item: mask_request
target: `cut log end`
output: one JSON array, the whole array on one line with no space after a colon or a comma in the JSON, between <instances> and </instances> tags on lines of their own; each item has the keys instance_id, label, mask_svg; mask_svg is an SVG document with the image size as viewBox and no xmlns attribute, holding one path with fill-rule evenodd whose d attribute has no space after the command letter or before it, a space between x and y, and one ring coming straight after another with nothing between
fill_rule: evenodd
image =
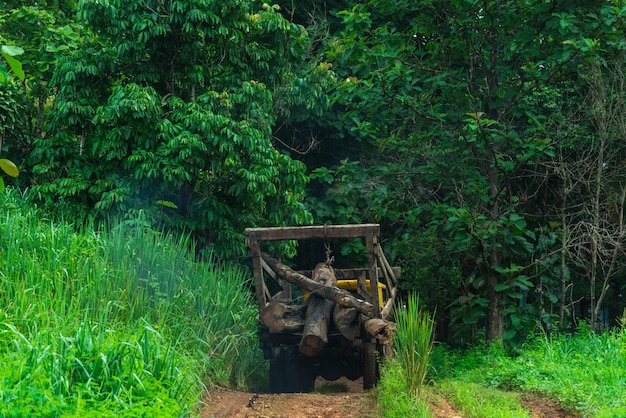
<instances>
[{"instance_id":1,"label":"cut log end","mask_svg":"<svg viewBox=\"0 0 626 418\"><path fill-rule=\"evenodd\" d=\"M366 321L364 325L365 330L368 334L377 339L383 341L389 341L392 337L392 331L390 326L388 322L378 318L374 318Z\"/></svg>"},{"instance_id":2,"label":"cut log end","mask_svg":"<svg viewBox=\"0 0 626 418\"><path fill-rule=\"evenodd\" d=\"M318 336L312 335L308 335L303 338L301 342L299 347L299 351L306 356L310 357L314 356L322 350L326 343L323 339Z\"/></svg>"}]
</instances>

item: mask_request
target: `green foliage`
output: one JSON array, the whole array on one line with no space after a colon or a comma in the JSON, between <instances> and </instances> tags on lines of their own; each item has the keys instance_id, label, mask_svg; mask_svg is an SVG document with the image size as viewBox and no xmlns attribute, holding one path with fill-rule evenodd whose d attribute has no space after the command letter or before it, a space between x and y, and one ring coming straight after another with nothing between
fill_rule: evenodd
<instances>
[{"instance_id":1,"label":"green foliage","mask_svg":"<svg viewBox=\"0 0 626 418\"><path fill-rule=\"evenodd\" d=\"M203 383L249 387L262 383L263 361L256 345L256 311L246 288L247 276L237 268L196 261L189 249L191 243L144 227L142 221L116 225L110 233L87 227L79 234L67 223L53 223L13 190L1 195L0 243L0 361L3 365L0 378L0 415L15 416L35 415L40 416L178 416L194 411L204 387Z\"/></svg>"},{"instance_id":2,"label":"green foliage","mask_svg":"<svg viewBox=\"0 0 626 418\"><path fill-rule=\"evenodd\" d=\"M327 105L322 86L333 78L328 67L309 61L310 41L304 28L282 17L279 6L236 0L219 3L193 0L151 4L84 0L78 3L78 21L86 27L77 42L81 45L60 58L51 83L58 89L50 127L54 135L37 141L33 159L40 186L35 187L36 196L50 205L61 202L69 217L88 214L99 217L139 208L148 213L148 220L165 222L169 227L190 231L220 257L244 254L243 229L250 226L310 223L312 219L301 203L307 178L302 165L272 145L272 128L277 118L299 118L290 114L301 107L314 114ZM155 205L160 201L172 202L171 206Z\"/></svg>"},{"instance_id":3,"label":"green foliage","mask_svg":"<svg viewBox=\"0 0 626 418\"><path fill-rule=\"evenodd\" d=\"M18 59L14 58L18 55L22 55L24 51L21 47L6 45L1 46L0 53L4 58L8 64L14 75L18 77L21 81L25 79L25 74L22 68L22 63ZM0 64L0 86L7 82L8 78L8 74L7 69L1 61Z\"/></svg>"},{"instance_id":4,"label":"green foliage","mask_svg":"<svg viewBox=\"0 0 626 418\"><path fill-rule=\"evenodd\" d=\"M419 300L418 296L414 294L410 294L408 298L406 308L399 311L396 316L397 330L394 340L394 346L398 356L398 360L406 374L408 392L418 398L430 367L430 357L433 345L434 328L435 324L430 314L423 311L419 305Z\"/></svg>"},{"instance_id":5,"label":"green foliage","mask_svg":"<svg viewBox=\"0 0 626 418\"><path fill-rule=\"evenodd\" d=\"M622 394L626 389L626 365L624 358L626 347L623 332L596 334L582 329L577 336L571 336L563 334L552 337L540 336L522 350L519 357L513 359L501 358L497 367L492 368L485 375L490 384L505 388L518 388L522 390L543 393L557 398L566 406L592 416L620 416L626 409Z\"/></svg>"},{"instance_id":6,"label":"green foliage","mask_svg":"<svg viewBox=\"0 0 626 418\"><path fill-rule=\"evenodd\" d=\"M55 91L50 84L52 72L56 65L56 59L76 47L79 26L68 21L73 14L71 2L63 2L53 1L27 5L22 2L7 2L0 14L0 24L2 28L0 43L5 43L19 45L20 49L9 52L23 52L19 56L19 65L14 63L19 77L11 77L9 82L0 87L0 145L2 151L10 154L11 158L21 169L22 175L13 183L18 186L30 184L32 171L28 159L33 147L34 139L45 137L48 133L49 111Z\"/></svg>"},{"instance_id":7,"label":"green foliage","mask_svg":"<svg viewBox=\"0 0 626 418\"><path fill-rule=\"evenodd\" d=\"M486 402L493 407L494 401L490 393L500 396L497 391L486 390L485 388L536 393L549 398L558 399L565 408L577 411L585 416L602 417L621 416L626 408L622 395L626 389L626 365L624 361L624 332L620 331L601 334L590 332L589 327L582 326L576 334L538 335L520 349L515 356L507 355L500 346L493 344L487 349L483 346L464 351L452 351L443 347L436 348L433 354L433 371L432 378L443 386L445 392L459 397L459 403L470 406ZM475 393L473 401L466 391ZM504 405L504 401L496 400L496 404Z\"/></svg>"},{"instance_id":8,"label":"green foliage","mask_svg":"<svg viewBox=\"0 0 626 418\"><path fill-rule=\"evenodd\" d=\"M390 253L401 259L416 260L428 253L441 255L421 264L406 263L406 274L420 291L420 278L432 289L461 285L462 294L452 315L463 330L462 312L472 311L468 325L491 339L519 340L538 323L549 324L552 320L545 307L553 301L560 270L553 257L537 263L551 252L540 243L547 238L555 250L554 230L547 227L561 198L554 190L554 158L565 149L584 154L595 128L578 121L580 105L587 93L582 86L590 62L622 63L624 22L622 8L613 4L531 2L401 1L374 0L347 5L338 15L343 24L324 50L325 59L334 65L338 81L332 94L333 104L345 126L341 129L342 149L350 150L350 154L335 156L330 167L315 170L316 180L328 186L319 188L325 198L308 200L317 219L352 210L362 220L381 222L390 233ZM444 313L451 301L451 294L427 292L442 297L427 301Z\"/></svg>"},{"instance_id":9,"label":"green foliage","mask_svg":"<svg viewBox=\"0 0 626 418\"><path fill-rule=\"evenodd\" d=\"M8 64L13 74L23 81L25 77L21 62L15 57L24 53L24 51L20 47L7 45L2 45L0 52ZM16 165L10 160L2 158L4 159L0 159L0 169L6 174L12 177L16 177L19 175L19 171ZM8 74L7 69L0 60L0 87L2 87L8 82ZM2 134L5 128L6 117L2 117L0 129L0 154L2 151ZM5 185L3 178L0 176L0 192L4 191ZM8 103L4 102L2 104L6 105Z\"/></svg>"},{"instance_id":10,"label":"green foliage","mask_svg":"<svg viewBox=\"0 0 626 418\"><path fill-rule=\"evenodd\" d=\"M441 384L440 389L463 414L468 416L480 418L516 418L531 417L530 412L524 410L519 401L516 394L491 388L486 388L474 383L454 381L448 381Z\"/></svg>"},{"instance_id":11,"label":"green foliage","mask_svg":"<svg viewBox=\"0 0 626 418\"><path fill-rule=\"evenodd\" d=\"M387 363L383 369L381 379L376 389L378 404L378 409L380 416L389 417L411 417L428 418L433 416L424 397L418 397L410 390L407 379L405 375L405 369L401 362L393 360Z\"/></svg>"}]
</instances>

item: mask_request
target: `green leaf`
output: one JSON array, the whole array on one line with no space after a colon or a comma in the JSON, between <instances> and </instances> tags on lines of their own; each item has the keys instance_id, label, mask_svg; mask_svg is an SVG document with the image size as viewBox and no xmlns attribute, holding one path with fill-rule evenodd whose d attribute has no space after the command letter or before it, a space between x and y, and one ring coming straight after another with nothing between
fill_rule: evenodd
<instances>
[{"instance_id":1,"label":"green leaf","mask_svg":"<svg viewBox=\"0 0 626 418\"><path fill-rule=\"evenodd\" d=\"M8 75L6 67L1 63L0 64L0 85L5 83L8 78Z\"/></svg>"},{"instance_id":2,"label":"green leaf","mask_svg":"<svg viewBox=\"0 0 626 418\"><path fill-rule=\"evenodd\" d=\"M177 205L170 201L164 200L159 200L155 202L157 203L156 204L170 208L177 209L178 209Z\"/></svg>"},{"instance_id":3,"label":"green leaf","mask_svg":"<svg viewBox=\"0 0 626 418\"><path fill-rule=\"evenodd\" d=\"M8 175L12 177L18 177L19 173L19 171L15 164L11 161L7 159L0 159L0 168Z\"/></svg>"},{"instance_id":4,"label":"green leaf","mask_svg":"<svg viewBox=\"0 0 626 418\"><path fill-rule=\"evenodd\" d=\"M5 190L5 186L4 181L2 177L0 177L0 192L3 192Z\"/></svg>"},{"instance_id":5,"label":"green leaf","mask_svg":"<svg viewBox=\"0 0 626 418\"><path fill-rule=\"evenodd\" d=\"M0 52L7 62L15 75L23 81L25 77L25 74L22 68L22 63L13 57L23 54L24 50L20 47L7 45L3 45L0 50ZM6 69L3 65L0 69L0 83L3 83L8 77Z\"/></svg>"},{"instance_id":6,"label":"green leaf","mask_svg":"<svg viewBox=\"0 0 626 418\"><path fill-rule=\"evenodd\" d=\"M494 286L494 290L497 292L501 292L509 289L510 286L507 284L503 283L499 283Z\"/></svg>"},{"instance_id":7,"label":"green leaf","mask_svg":"<svg viewBox=\"0 0 626 418\"><path fill-rule=\"evenodd\" d=\"M6 60L14 74L21 80L25 80L25 74L22 68L22 66L21 62L11 56L3 54Z\"/></svg>"},{"instance_id":8,"label":"green leaf","mask_svg":"<svg viewBox=\"0 0 626 418\"><path fill-rule=\"evenodd\" d=\"M24 50L20 47L7 45L3 45L1 49L2 54L6 57L7 55L12 57L23 54Z\"/></svg>"}]
</instances>

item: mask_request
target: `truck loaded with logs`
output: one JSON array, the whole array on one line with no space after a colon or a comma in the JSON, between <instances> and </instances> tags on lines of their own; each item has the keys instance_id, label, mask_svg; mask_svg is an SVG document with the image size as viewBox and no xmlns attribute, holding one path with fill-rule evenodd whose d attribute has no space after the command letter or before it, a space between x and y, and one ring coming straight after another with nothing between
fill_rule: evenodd
<instances>
[{"instance_id":1,"label":"truck loaded with logs","mask_svg":"<svg viewBox=\"0 0 626 418\"><path fill-rule=\"evenodd\" d=\"M252 260L255 284L255 293L259 311L259 343L266 359L270 360L270 390L275 393L312 391L317 376L333 381L343 376L355 381L362 377L364 389L372 388L379 380L379 362L390 354L394 309L397 292L396 286L399 269L390 266L379 244L380 228L378 224L359 224L245 229L246 241ZM317 264L313 270L294 270L261 250L261 243L265 241L321 239L364 239L367 252L368 267L335 270L330 259Z\"/></svg>"}]
</instances>

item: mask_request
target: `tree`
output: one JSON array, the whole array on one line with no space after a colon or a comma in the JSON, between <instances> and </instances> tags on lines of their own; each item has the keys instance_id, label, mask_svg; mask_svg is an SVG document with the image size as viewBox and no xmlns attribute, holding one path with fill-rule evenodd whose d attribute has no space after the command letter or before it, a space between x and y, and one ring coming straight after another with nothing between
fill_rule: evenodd
<instances>
[{"instance_id":1,"label":"tree","mask_svg":"<svg viewBox=\"0 0 626 418\"><path fill-rule=\"evenodd\" d=\"M71 6L65 2L39 2L29 5L18 2L8 2L0 13L0 23L4 31L0 36L0 41L20 46L19 65L13 70L17 77L2 86L0 93L0 138L5 152L10 152L12 158L22 169L20 180L16 185L28 185L31 177L31 169L27 161L33 149L34 139L45 137L47 133L48 116L47 112L55 92L50 83L57 56L61 55L68 49L75 46L78 27L70 22ZM9 38L4 40L2 34Z\"/></svg>"},{"instance_id":2,"label":"tree","mask_svg":"<svg viewBox=\"0 0 626 418\"><path fill-rule=\"evenodd\" d=\"M223 2L192 0L133 2L84 0L78 3L78 21L90 30L81 33L81 46L62 58L54 75L53 84L58 88L51 127L55 135L38 141L35 156L39 185L33 189L45 202L65 205L72 214L94 213L102 216L139 209L172 227L189 229L206 245L212 245L220 255L230 256L244 253L243 229L248 226L310 223L310 215L301 204L306 178L303 165L272 145L272 130L278 114L284 114L297 103L313 112L325 102L319 100L321 86L333 79L329 68L308 59L309 38L303 27L289 22L281 15L279 6L239 0Z\"/></svg>"},{"instance_id":3,"label":"tree","mask_svg":"<svg viewBox=\"0 0 626 418\"><path fill-rule=\"evenodd\" d=\"M598 61L592 63L586 73L586 100L582 101L580 114L569 124L577 129L586 125L589 139L584 146L561 150L559 159L552 164L553 170L562 186L562 194L559 201L561 207L556 212L561 218L563 257L563 265L568 264L588 283L587 296L591 328L598 329L600 313L613 281L621 275L624 256L625 235L624 222L624 207L626 200L626 174L622 168L625 151L622 139L626 125L624 119L624 74L620 63L603 64ZM566 277L562 277L561 287L561 321L564 321ZM586 317L586 312L580 312Z\"/></svg>"},{"instance_id":4,"label":"tree","mask_svg":"<svg viewBox=\"0 0 626 418\"><path fill-rule=\"evenodd\" d=\"M542 209L548 206L543 162L553 158L557 144L553 129L577 111L579 98L586 93L577 87L587 63L599 53L606 62L622 58L620 39L624 23L620 5L582 2L452 1L391 2L379 0L356 4L352 9L343 11L344 30L325 52L341 81L334 92L336 106L344 111L343 119L351 128L352 141L362 144L361 153L339 169L347 182L335 177L335 189L348 199L357 195L367 204L361 207L365 218L376 218L396 226L396 240L405 257L412 257L425 242L446 252L444 264L460 266L465 275L459 279L471 286L471 293L460 295L466 303L485 299L486 338L494 340L512 336L521 328L520 310L537 309L527 302L530 289L537 284L533 278L556 274L559 266L551 255L556 240ZM579 137L559 146L574 147ZM380 152L370 159L373 147Z\"/></svg>"},{"instance_id":5,"label":"tree","mask_svg":"<svg viewBox=\"0 0 626 418\"><path fill-rule=\"evenodd\" d=\"M15 57L24 53L23 49L15 46L5 45L1 45L0 53L9 66L12 71L19 79L23 80L25 77L21 62ZM0 161L0 169L6 174L12 177L16 177L19 175L19 171L16 165L10 160L2 158ZM3 87L9 80L9 74L6 66L0 60L0 87ZM3 132L5 128L4 126L0 126L0 153L3 149L3 143L4 137ZM5 186L4 180L0 176L0 192L4 190ZM3 125L7 122L3 119Z\"/></svg>"}]
</instances>

